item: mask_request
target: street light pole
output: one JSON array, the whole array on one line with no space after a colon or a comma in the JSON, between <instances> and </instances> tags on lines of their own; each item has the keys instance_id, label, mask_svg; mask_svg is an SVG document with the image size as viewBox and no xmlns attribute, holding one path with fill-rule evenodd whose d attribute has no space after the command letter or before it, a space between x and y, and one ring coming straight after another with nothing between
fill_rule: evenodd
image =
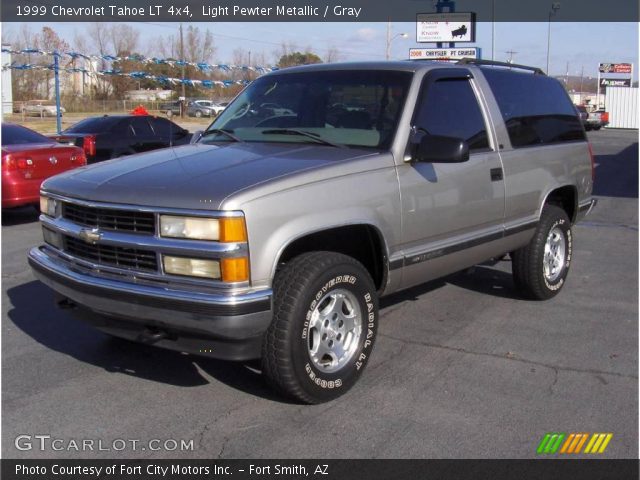
<instances>
[{"instance_id":1,"label":"street light pole","mask_svg":"<svg viewBox=\"0 0 640 480\"><path fill-rule=\"evenodd\" d=\"M386 50L386 60L390 60L391 52L391 45L393 41L394 40L399 37L404 38L408 38L408 34L404 33L399 33L392 37L391 34L391 23L389 20L387 23L387 27Z\"/></svg>"},{"instance_id":2,"label":"street light pole","mask_svg":"<svg viewBox=\"0 0 640 480\"><path fill-rule=\"evenodd\" d=\"M549 74L550 62L550 51L551 29L551 17L556 14L556 13L560 8L560 2L553 2L551 8L551 9L548 15L548 29L547 48L547 52L546 71L547 75Z\"/></svg>"}]
</instances>

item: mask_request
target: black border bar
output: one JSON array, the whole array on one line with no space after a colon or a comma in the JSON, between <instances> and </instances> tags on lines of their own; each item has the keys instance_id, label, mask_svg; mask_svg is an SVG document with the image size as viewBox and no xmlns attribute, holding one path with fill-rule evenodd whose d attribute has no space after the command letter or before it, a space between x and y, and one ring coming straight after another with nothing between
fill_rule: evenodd
<instances>
[{"instance_id":1,"label":"black border bar","mask_svg":"<svg viewBox=\"0 0 640 480\"><path fill-rule=\"evenodd\" d=\"M317 0L230 0L222 2L218 0L91 0L38 0L26 2L22 0L2 0L1 22L231 22L379 22L396 21L415 22L418 13L436 13L433 1L417 0ZM477 22L549 22L552 0L455 0L456 12L475 12ZM629 0L562 0L560 8L552 14L552 22L636 22L640 21L638 1ZM24 6L38 7L34 15L25 13ZM137 11L119 12L118 8L142 9ZM69 9L84 7L86 14ZM113 11L109 5L116 7Z\"/></svg>"},{"instance_id":2,"label":"black border bar","mask_svg":"<svg viewBox=\"0 0 640 480\"><path fill-rule=\"evenodd\" d=\"M572 460L551 459L529 460L304 460L74 460L25 460L3 459L1 465L1 476L3 480L41 480L116 479L158 480L205 480L227 478L235 480L305 479L314 480L407 480L436 479L467 480L475 479L552 480L625 480L637 479L639 475L638 460L618 460L596 459ZM76 469L76 474L55 475L55 469ZM33 474L17 473L17 468L24 473L24 468L41 471ZM164 476L158 467L169 468ZM288 474L282 474L282 467L289 467ZM108 473L112 467L116 473ZM99 474L93 469L101 468ZM126 472L121 474L123 465Z\"/></svg>"}]
</instances>

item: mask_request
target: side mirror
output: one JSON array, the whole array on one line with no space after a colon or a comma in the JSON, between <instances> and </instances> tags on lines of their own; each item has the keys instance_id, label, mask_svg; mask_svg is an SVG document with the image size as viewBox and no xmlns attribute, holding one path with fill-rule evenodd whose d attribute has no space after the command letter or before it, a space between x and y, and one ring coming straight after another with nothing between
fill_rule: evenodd
<instances>
[{"instance_id":1,"label":"side mirror","mask_svg":"<svg viewBox=\"0 0 640 480\"><path fill-rule=\"evenodd\" d=\"M469 160L469 146L463 139L445 136L425 134L418 145L413 156L414 160L419 162L436 163L460 163Z\"/></svg>"},{"instance_id":2,"label":"side mirror","mask_svg":"<svg viewBox=\"0 0 640 480\"><path fill-rule=\"evenodd\" d=\"M203 130L199 130L195 132L194 132L191 138L190 143L190 144L194 144L198 142L199 141L203 134Z\"/></svg>"}]
</instances>

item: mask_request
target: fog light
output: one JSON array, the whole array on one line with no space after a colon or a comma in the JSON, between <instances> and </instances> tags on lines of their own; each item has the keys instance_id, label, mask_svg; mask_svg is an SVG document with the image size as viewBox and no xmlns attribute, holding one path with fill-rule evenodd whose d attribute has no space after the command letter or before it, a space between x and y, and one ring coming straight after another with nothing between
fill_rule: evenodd
<instances>
[{"instance_id":1,"label":"fog light","mask_svg":"<svg viewBox=\"0 0 640 480\"><path fill-rule=\"evenodd\" d=\"M164 255L163 258L164 271L169 274L187 276L199 277L213 279L220 279L220 265L219 261L215 260L196 259L180 257L168 256Z\"/></svg>"},{"instance_id":2,"label":"fog light","mask_svg":"<svg viewBox=\"0 0 640 480\"><path fill-rule=\"evenodd\" d=\"M44 242L58 249L62 249L62 239L60 235L56 232L49 229L43 227L42 232L43 230L43 236Z\"/></svg>"}]
</instances>

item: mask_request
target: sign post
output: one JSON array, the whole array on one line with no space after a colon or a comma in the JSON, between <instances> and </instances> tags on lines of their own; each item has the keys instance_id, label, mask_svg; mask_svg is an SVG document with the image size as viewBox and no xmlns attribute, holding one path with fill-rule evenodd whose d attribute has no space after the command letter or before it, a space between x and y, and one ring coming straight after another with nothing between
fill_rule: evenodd
<instances>
[{"instance_id":1,"label":"sign post","mask_svg":"<svg viewBox=\"0 0 640 480\"><path fill-rule=\"evenodd\" d=\"M55 93L56 105L56 120L57 134L61 134L61 116L60 93L59 68L59 53L57 52L53 52L54 62Z\"/></svg>"}]
</instances>

